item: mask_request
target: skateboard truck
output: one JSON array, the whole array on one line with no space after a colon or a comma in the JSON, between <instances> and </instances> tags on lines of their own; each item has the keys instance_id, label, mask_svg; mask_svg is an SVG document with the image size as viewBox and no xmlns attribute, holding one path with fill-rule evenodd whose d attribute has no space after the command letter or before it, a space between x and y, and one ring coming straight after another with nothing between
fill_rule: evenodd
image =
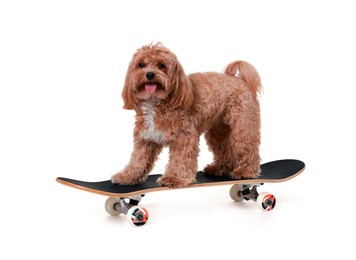
<instances>
[{"instance_id":1,"label":"skateboard truck","mask_svg":"<svg viewBox=\"0 0 356 260\"><path fill-rule=\"evenodd\" d=\"M240 191L239 190L238 195L248 201L249 199L256 201L257 198L259 194L258 195L257 189L257 185L254 185L252 188L248 187L252 185L242 185L242 191Z\"/></svg>"},{"instance_id":2,"label":"skateboard truck","mask_svg":"<svg viewBox=\"0 0 356 260\"><path fill-rule=\"evenodd\" d=\"M145 224L148 220L148 212L146 209L137 206L141 200L144 195L144 194L140 195L137 195L126 198L120 198L110 197L106 200L105 207L106 211L111 215L116 216L122 213L126 215L129 222L134 226L141 226ZM129 201L125 201L125 199L128 199Z\"/></svg>"},{"instance_id":3,"label":"skateboard truck","mask_svg":"<svg viewBox=\"0 0 356 260\"><path fill-rule=\"evenodd\" d=\"M269 211L273 209L275 207L276 203L276 199L273 194L266 192L261 193L259 194L257 190L257 187L264 184L262 183L260 184L252 184L246 185L236 184L231 187L230 192L230 196L234 201L239 202L243 201L244 200L252 200L256 202L259 209L263 210L264 211Z\"/></svg>"},{"instance_id":4,"label":"skateboard truck","mask_svg":"<svg viewBox=\"0 0 356 260\"><path fill-rule=\"evenodd\" d=\"M111 215L116 216L122 213L126 215L128 220L132 225L137 227L145 224L148 220L148 211L144 208L137 206L140 202L144 194L140 195L137 195L124 198L116 197L110 197L106 200L105 207L106 211ZM230 190L230 194L231 198L237 202L240 202L244 200L252 200L256 202L258 207L259 208L264 211L270 211L275 207L276 201L275 197L271 193L265 192L258 194L257 187L264 184L262 183L259 184L250 184L246 185L236 184L232 186Z\"/></svg>"},{"instance_id":5,"label":"skateboard truck","mask_svg":"<svg viewBox=\"0 0 356 260\"><path fill-rule=\"evenodd\" d=\"M147 223L148 219L148 211L144 208L138 206L144 194L139 195L131 196L125 198L115 197L110 197L106 200L105 207L106 211L112 216L116 216L122 213L126 215L129 223L136 227L141 226ZM236 184L232 186L230 190L230 194L231 198L237 202L240 202L244 200L252 200L256 202L258 207L259 208L264 211L270 211L275 207L276 201L275 197L271 193L265 192L258 194L257 187L264 184L262 183L259 184L250 184L246 185Z\"/></svg>"}]
</instances>

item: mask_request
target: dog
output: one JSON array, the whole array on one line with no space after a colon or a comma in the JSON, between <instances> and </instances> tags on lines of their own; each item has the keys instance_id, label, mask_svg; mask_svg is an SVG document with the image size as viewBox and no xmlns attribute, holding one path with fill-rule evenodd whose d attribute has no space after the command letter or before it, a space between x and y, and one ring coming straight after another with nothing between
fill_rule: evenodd
<instances>
[{"instance_id":1,"label":"dog","mask_svg":"<svg viewBox=\"0 0 356 260\"><path fill-rule=\"evenodd\" d=\"M235 61L227 65L222 73L209 72L186 75L182 66L174 53L160 43L152 43L137 50L129 64L122 93L125 109L136 111L136 120L134 130L134 145L130 160L124 169L112 176L111 182L126 185L138 184L145 181L160 153L165 146L169 147L169 160L164 173L157 181L161 186L174 188L187 186L195 181L198 164L197 160L199 152L199 136L204 134L209 150L213 153L213 162L204 168L205 174L217 176L229 175L235 179L245 179L258 177L260 170L260 158L259 154L260 136L260 108L258 97L262 88L260 77L255 68L246 61Z\"/></svg>"}]
</instances>

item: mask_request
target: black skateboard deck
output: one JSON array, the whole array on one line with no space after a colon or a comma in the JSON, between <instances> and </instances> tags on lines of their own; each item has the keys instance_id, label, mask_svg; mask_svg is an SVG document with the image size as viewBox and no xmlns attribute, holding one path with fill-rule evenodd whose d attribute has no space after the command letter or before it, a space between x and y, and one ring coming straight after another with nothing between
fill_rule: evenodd
<instances>
[{"instance_id":1,"label":"black skateboard deck","mask_svg":"<svg viewBox=\"0 0 356 260\"><path fill-rule=\"evenodd\" d=\"M196 178L196 183L191 184L187 188L224 185L233 185L230 190L230 196L234 201L239 202L246 200L251 200L256 201L258 207L264 211L270 211L276 206L276 199L272 194L265 192L258 194L257 187L264 183L273 183L286 181L295 177L301 173L305 169L305 164L301 161L288 159L269 162L261 165L261 172L258 178L252 179L236 180L228 176L216 177L207 175L202 172L198 172ZM110 180L97 182L88 182L59 177L55 180L60 183L78 189L102 195L109 196L105 204L105 208L108 213L114 216L121 214L126 214L130 224L134 226L141 226L148 222L148 211L144 208L137 206L145 194L150 192L166 190L175 190L172 188L163 187L157 184L157 179L163 175L149 175L148 179L143 183L135 185L123 185L113 184Z\"/></svg>"},{"instance_id":2,"label":"black skateboard deck","mask_svg":"<svg viewBox=\"0 0 356 260\"><path fill-rule=\"evenodd\" d=\"M210 186L234 184L251 184L258 183L281 182L293 178L303 171L305 165L302 161L289 159L287 160L281 160L269 162L261 165L261 173L259 177L255 179L236 180L228 176L223 176L219 177L206 175L201 171L197 173L196 182L188 186L188 188L204 186ZM62 177L58 177L57 181L62 184L75 188L102 195L123 198L140 194L143 194L155 191L166 190L172 190L172 188L163 187L157 184L157 179L163 175L158 174L153 175L149 175L147 180L141 184L131 185L122 185L114 184L109 180L97 182L89 182L76 180Z\"/></svg>"}]
</instances>

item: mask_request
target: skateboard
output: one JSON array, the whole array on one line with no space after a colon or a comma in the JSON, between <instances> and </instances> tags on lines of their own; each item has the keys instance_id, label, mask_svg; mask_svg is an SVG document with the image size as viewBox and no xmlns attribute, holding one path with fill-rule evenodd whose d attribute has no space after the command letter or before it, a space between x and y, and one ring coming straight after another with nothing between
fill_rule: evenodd
<instances>
[{"instance_id":1,"label":"skateboard","mask_svg":"<svg viewBox=\"0 0 356 260\"><path fill-rule=\"evenodd\" d=\"M239 202L251 200L256 202L258 207L264 211L270 211L276 206L276 198L269 192L258 193L257 188L265 183L275 183L289 180L297 176L304 170L305 166L304 162L297 160L287 159L269 162L261 165L261 172L259 177L254 179L247 179L239 180L233 179L229 176L210 176L201 171L197 173L196 182L184 188L191 188L224 185L233 185L230 190L230 196L234 201ZM111 215L116 216L122 213L127 215L128 221L134 226L141 226L147 223L149 216L148 211L144 208L137 206L145 194L152 192L176 189L183 189L181 188L173 188L163 187L157 184L157 179L163 175L158 174L153 175L149 175L146 181L140 184L132 185L123 185L113 184L110 180L97 182L89 182L70 179L62 177L58 177L56 181L64 185L74 188L110 197L106 200L105 207L106 211Z\"/></svg>"}]
</instances>

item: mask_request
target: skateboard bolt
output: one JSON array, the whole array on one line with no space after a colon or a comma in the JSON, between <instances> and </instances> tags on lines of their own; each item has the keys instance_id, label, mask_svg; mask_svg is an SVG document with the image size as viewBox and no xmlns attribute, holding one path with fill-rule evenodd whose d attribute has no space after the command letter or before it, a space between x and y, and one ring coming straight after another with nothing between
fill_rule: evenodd
<instances>
[{"instance_id":1,"label":"skateboard bolt","mask_svg":"<svg viewBox=\"0 0 356 260\"><path fill-rule=\"evenodd\" d=\"M268 206L270 206L274 203L272 201L268 199L268 200L265 201Z\"/></svg>"},{"instance_id":2,"label":"skateboard bolt","mask_svg":"<svg viewBox=\"0 0 356 260\"><path fill-rule=\"evenodd\" d=\"M144 217L142 213L143 212L139 212L135 215L136 219L136 220L141 221L145 218Z\"/></svg>"}]
</instances>

